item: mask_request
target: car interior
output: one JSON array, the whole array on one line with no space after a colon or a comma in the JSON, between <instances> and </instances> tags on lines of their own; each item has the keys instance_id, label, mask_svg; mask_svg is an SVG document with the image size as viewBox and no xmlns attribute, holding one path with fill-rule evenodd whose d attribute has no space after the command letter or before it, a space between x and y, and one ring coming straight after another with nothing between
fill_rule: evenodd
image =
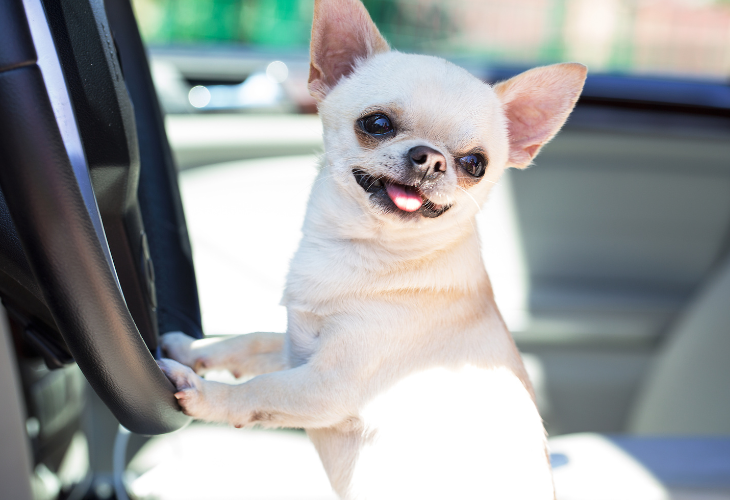
<instances>
[{"instance_id":1,"label":"car interior","mask_svg":"<svg viewBox=\"0 0 730 500\"><path fill-rule=\"evenodd\" d=\"M129 0L11 0L0 3L0 440L0 497L11 499L335 499L315 451L302 430L237 429L191 421L178 409L173 387L157 366L159 334L179 330L193 337L286 330L285 310L278 303L322 150L321 125L306 91L307 50L154 45L144 38L147 10ZM547 430L558 500L639 499L730 499L730 147L730 79L722 77L617 73L591 70L584 91L567 124L529 169L507 172L478 217L483 256L499 306L523 356ZM489 84L508 78L530 66L453 58ZM377 20L387 2L365 2ZM273 208L266 201L273 191L288 204ZM229 373L208 376L235 383Z\"/></svg>"}]
</instances>

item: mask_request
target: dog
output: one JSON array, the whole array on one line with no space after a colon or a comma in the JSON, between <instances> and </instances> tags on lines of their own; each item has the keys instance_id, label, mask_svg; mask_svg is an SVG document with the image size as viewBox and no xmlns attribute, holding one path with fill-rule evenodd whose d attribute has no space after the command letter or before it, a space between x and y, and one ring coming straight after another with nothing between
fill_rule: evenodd
<instances>
[{"instance_id":1,"label":"dog","mask_svg":"<svg viewBox=\"0 0 730 500\"><path fill-rule=\"evenodd\" d=\"M391 51L359 0L316 0L312 33L309 90L317 102L324 129L325 155L309 201L300 245L292 260L282 303L288 310L287 334L262 333L195 340L177 331L161 337L162 350L173 360L160 360L160 366L177 388L176 396L185 413L200 420L246 426L304 428L318 451L334 490L342 499L363 500L443 498L474 499L554 499L554 493L545 432L519 352L496 307L473 219L506 168L525 168L563 125L581 93L587 70L582 64L570 63L535 68L492 87L444 59ZM254 377L243 384L229 385L205 380L198 375L213 369L228 369L237 377Z\"/></svg>"}]
</instances>

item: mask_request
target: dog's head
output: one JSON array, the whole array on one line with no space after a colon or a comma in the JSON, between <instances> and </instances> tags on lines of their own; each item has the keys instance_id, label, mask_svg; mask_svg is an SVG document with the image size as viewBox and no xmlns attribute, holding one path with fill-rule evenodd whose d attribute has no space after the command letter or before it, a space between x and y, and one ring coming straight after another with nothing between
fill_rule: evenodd
<instances>
[{"instance_id":1,"label":"dog's head","mask_svg":"<svg viewBox=\"0 0 730 500\"><path fill-rule=\"evenodd\" d=\"M524 167L529 165L542 146L554 136L567 118L581 91L587 72L581 64L562 64L534 69L492 87L451 63L435 57L412 55L391 51L359 0L316 0L312 37L309 90L317 101L324 126L327 168L349 203L353 201L363 214L378 221L409 225L442 224L456 217L472 216L486 199L490 188L507 167Z\"/></svg>"}]
</instances>

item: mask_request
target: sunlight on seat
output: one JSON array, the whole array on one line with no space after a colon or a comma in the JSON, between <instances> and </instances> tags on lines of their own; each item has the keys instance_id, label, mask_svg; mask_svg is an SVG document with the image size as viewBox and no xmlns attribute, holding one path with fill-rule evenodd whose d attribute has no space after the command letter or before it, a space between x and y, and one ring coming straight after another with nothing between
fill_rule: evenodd
<instances>
[{"instance_id":1,"label":"sunlight on seat","mask_svg":"<svg viewBox=\"0 0 730 500\"><path fill-rule=\"evenodd\" d=\"M235 430L231 428L194 423L190 428L174 434L152 439L137 455L128 468L140 475L130 483L130 491L141 500L216 500L239 499L272 500L336 500L313 445L302 431Z\"/></svg>"},{"instance_id":2,"label":"sunlight on seat","mask_svg":"<svg viewBox=\"0 0 730 500\"><path fill-rule=\"evenodd\" d=\"M585 433L562 436L549 440L550 453L568 457L565 465L555 466L553 471L557 500L670 500L670 495L658 480L643 465L604 436Z\"/></svg>"}]
</instances>

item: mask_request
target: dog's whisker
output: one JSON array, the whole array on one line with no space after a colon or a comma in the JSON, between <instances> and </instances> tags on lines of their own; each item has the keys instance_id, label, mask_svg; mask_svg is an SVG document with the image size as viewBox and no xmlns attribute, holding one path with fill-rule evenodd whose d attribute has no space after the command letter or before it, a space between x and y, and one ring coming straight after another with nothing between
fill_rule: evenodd
<instances>
[{"instance_id":1,"label":"dog's whisker","mask_svg":"<svg viewBox=\"0 0 730 500\"><path fill-rule=\"evenodd\" d=\"M457 185L457 188L464 192L474 203L477 207L478 211L481 211L482 208L476 200L470 193L460 186Z\"/></svg>"},{"instance_id":2,"label":"dog's whisker","mask_svg":"<svg viewBox=\"0 0 730 500\"><path fill-rule=\"evenodd\" d=\"M373 185L383 179L383 176L379 175L368 185L368 189L372 188ZM368 173L368 178L370 179L374 177Z\"/></svg>"},{"instance_id":3,"label":"dog's whisker","mask_svg":"<svg viewBox=\"0 0 730 500\"><path fill-rule=\"evenodd\" d=\"M310 190L316 186L318 184L322 183L327 180L334 177L335 176L331 173L327 173L325 174L321 174L316 177L314 181L310 187L305 187L304 189Z\"/></svg>"}]
</instances>

